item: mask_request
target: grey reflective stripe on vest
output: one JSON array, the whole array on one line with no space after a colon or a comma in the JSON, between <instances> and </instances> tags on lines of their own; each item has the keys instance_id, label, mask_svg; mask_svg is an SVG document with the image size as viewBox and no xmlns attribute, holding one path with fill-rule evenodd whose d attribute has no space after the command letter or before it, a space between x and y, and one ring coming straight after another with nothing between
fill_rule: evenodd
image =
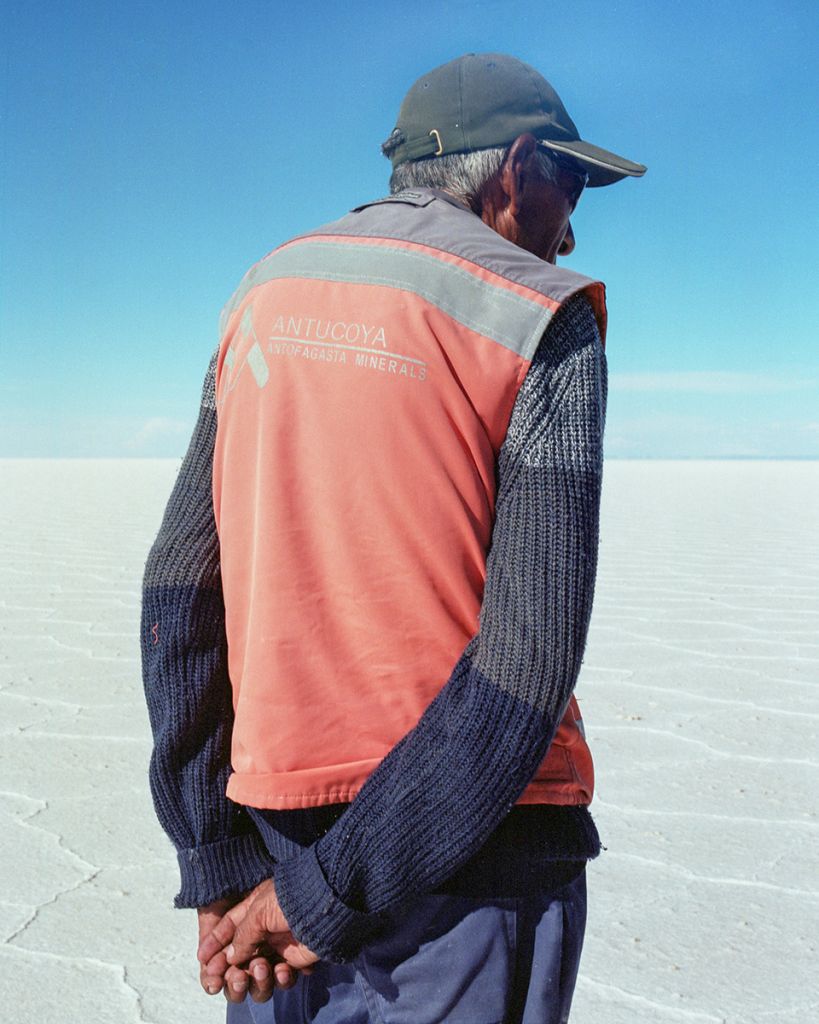
<instances>
[{"instance_id":1,"label":"grey reflective stripe on vest","mask_svg":"<svg viewBox=\"0 0 819 1024\"><path fill-rule=\"evenodd\" d=\"M498 343L528 360L532 358L553 311L538 302L526 298L498 285L483 280L464 269L431 255L406 248L370 244L360 240L343 243L307 239L275 251L248 273L222 314L221 331L226 331L229 318L251 289L274 279L303 278L392 287L413 293L430 302L464 326Z\"/></svg>"}]
</instances>

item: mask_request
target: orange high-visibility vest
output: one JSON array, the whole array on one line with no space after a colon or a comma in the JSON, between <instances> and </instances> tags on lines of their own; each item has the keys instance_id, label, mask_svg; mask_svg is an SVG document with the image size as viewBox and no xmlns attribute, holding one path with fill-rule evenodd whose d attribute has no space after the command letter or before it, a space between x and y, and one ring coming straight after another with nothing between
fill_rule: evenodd
<instances>
[{"instance_id":1,"label":"orange high-visibility vest","mask_svg":"<svg viewBox=\"0 0 819 1024\"><path fill-rule=\"evenodd\" d=\"M440 194L422 189L360 208L335 224L282 245L249 271L224 313L216 386L218 419L213 478L235 714L229 798L259 808L297 808L350 801L382 758L415 724L446 681L478 625L496 497L495 466L516 397L545 329L562 302L582 289L589 297L605 335L603 285L545 263L501 238L469 211ZM543 764L521 798L522 802L590 803L594 771L576 701L572 698Z\"/></svg>"}]
</instances>

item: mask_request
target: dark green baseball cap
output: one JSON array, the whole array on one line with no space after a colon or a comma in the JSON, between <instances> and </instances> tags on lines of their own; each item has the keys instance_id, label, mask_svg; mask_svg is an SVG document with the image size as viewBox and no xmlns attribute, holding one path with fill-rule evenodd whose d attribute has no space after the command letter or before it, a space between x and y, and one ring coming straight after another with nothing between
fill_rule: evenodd
<instances>
[{"instance_id":1,"label":"dark green baseball cap","mask_svg":"<svg viewBox=\"0 0 819 1024\"><path fill-rule=\"evenodd\" d=\"M507 145L522 134L531 133L547 148L564 153L576 160L588 174L590 187L609 185L627 176L638 177L645 173L646 167L582 140L575 125L552 86L531 66L509 55L494 53L465 55L434 69L416 81L407 94L400 109L396 126L388 143L391 162L396 167L408 160Z\"/></svg>"}]
</instances>

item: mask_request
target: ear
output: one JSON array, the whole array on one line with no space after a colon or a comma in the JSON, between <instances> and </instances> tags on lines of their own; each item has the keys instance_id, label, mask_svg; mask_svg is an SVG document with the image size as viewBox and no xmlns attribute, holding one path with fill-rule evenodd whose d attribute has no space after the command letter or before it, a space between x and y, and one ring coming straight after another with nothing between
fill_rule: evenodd
<instances>
[{"instance_id":1,"label":"ear","mask_svg":"<svg viewBox=\"0 0 819 1024\"><path fill-rule=\"evenodd\" d=\"M506 197L508 211L513 217L519 213L522 205L524 193L531 175L535 169L533 165L536 159L537 142L533 135L526 133L516 138L509 150L500 171L500 183Z\"/></svg>"}]
</instances>

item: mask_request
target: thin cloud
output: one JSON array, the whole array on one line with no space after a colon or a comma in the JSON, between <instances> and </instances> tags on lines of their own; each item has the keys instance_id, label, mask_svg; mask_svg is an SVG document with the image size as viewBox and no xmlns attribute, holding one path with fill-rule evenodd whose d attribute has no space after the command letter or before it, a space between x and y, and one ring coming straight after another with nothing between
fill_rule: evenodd
<instances>
[{"instance_id":1,"label":"thin cloud","mask_svg":"<svg viewBox=\"0 0 819 1024\"><path fill-rule=\"evenodd\" d=\"M657 411L640 415L614 415L608 423L605 449L607 457L692 458L788 458L819 459L819 422L811 420L757 419L751 422L747 418L716 422L710 417L694 413Z\"/></svg>"},{"instance_id":2,"label":"thin cloud","mask_svg":"<svg viewBox=\"0 0 819 1024\"><path fill-rule=\"evenodd\" d=\"M187 438L190 432L191 426L187 421L164 417L152 417L144 422L133 437L127 443L127 447L133 451L142 451L154 447L159 443L176 442Z\"/></svg>"},{"instance_id":3,"label":"thin cloud","mask_svg":"<svg viewBox=\"0 0 819 1024\"><path fill-rule=\"evenodd\" d=\"M623 392L679 392L705 394L776 394L810 390L819 387L819 378L812 376L783 375L726 371L677 371L658 372L647 371L634 373L614 373L609 377L612 390Z\"/></svg>"}]
</instances>

